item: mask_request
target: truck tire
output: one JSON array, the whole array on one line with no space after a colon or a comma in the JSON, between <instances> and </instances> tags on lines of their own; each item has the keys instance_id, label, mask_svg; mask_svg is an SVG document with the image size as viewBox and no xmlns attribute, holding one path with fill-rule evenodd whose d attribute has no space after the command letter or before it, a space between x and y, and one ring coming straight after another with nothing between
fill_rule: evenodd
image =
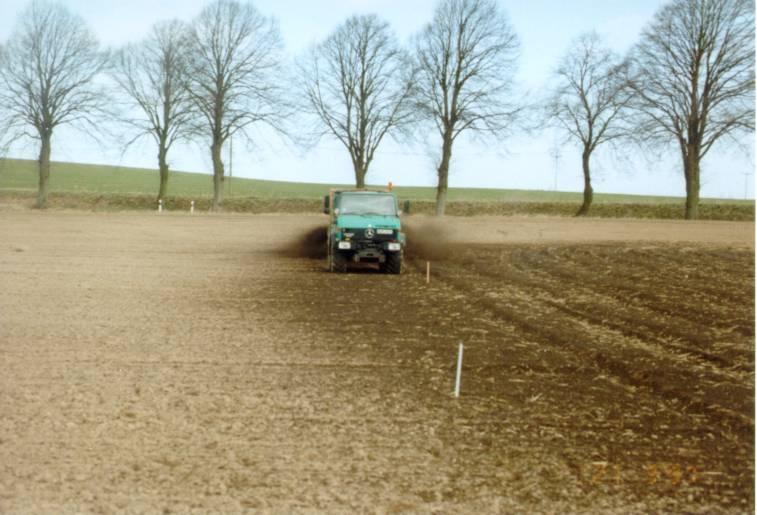
<instances>
[{"instance_id":1,"label":"truck tire","mask_svg":"<svg viewBox=\"0 0 757 515\"><path fill-rule=\"evenodd\" d=\"M331 271L338 273L343 273L347 271L347 258L340 252L336 252L332 250L331 259Z\"/></svg>"},{"instance_id":2,"label":"truck tire","mask_svg":"<svg viewBox=\"0 0 757 515\"><path fill-rule=\"evenodd\" d=\"M386 260L383 266L383 272L391 274L400 274L402 267L402 261L403 257L402 252L394 252L386 254Z\"/></svg>"}]
</instances>

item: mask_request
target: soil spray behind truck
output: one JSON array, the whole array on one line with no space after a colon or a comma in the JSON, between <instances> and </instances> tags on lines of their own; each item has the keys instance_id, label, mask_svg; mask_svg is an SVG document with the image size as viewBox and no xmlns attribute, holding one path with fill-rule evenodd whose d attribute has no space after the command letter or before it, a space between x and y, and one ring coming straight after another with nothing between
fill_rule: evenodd
<instances>
[{"instance_id":1,"label":"soil spray behind truck","mask_svg":"<svg viewBox=\"0 0 757 515\"><path fill-rule=\"evenodd\" d=\"M329 195L324 198L324 212L330 215L327 244L328 265L330 270L336 272L345 272L350 263L377 263L382 272L396 274L401 273L405 240L405 236L401 230L400 213L396 197L391 191L369 190L348 190L331 190Z\"/></svg>"}]
</instances>

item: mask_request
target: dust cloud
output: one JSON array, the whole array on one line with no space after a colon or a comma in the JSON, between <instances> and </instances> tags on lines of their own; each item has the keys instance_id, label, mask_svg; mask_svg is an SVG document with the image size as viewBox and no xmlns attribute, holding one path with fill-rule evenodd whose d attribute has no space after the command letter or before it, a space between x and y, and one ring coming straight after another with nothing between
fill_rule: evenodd
<instances>
[{"instance_id":1,"label":"dust cloud","mask_svg":"<svg viewBox=\"0 0 757 515\"><path fill-rule=\"evenodd\" d=\"M315 259L322 259L326 257L327 233L327 226L317 226L301 233L296 236L288 243L279 248L277 253L282 256L289 257Z\"/></svg>"},{"instance_id":2,"label":"dust cloud","mask_svg":"<svg viewBox=\"0 0 757 515\"><path fill-rule=\"evenodd\" d=\"M418 223L406 223L404 227L407 242L405 252L405 257L410 259L429 260L439 261L452 259L455 254L455 248L449 240L447 236L448 232L445 229L444 223L440 221L425 221Z\"/></svg>"},{"instance_id":3,"label":"dust cloud","mask_svg":"<svg viewBox=\"0 0 757 515\"><path fill-rule=\"evenodd\" d=\"M453 259L455 252L454 247L449 240L443 223L434 221L425 221L418 223L406 223L403 229L406 235L407 243L405 254L406 259L444 260ZM277 249L277 254L286 257L314 259L326 259L327 226L318 226L299 233L291 240Z\"/></svg>"}]
</instances>

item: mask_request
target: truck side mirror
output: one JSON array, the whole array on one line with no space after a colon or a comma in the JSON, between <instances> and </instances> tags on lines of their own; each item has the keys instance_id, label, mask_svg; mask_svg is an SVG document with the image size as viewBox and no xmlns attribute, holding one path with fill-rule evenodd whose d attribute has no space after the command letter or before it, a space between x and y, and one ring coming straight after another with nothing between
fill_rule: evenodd
<instances>
[{"instance_id":1,"label":"truck side mirror","mask_svg":"<svg viewBox=\"0 0 757 515\"><path fill-rule=\"evenodd\" d=\"M331 196L328 195L324 196L323 209L323 213L325 214L329 214L330 212L330 197Z\"/></svg>"}]
</instances>

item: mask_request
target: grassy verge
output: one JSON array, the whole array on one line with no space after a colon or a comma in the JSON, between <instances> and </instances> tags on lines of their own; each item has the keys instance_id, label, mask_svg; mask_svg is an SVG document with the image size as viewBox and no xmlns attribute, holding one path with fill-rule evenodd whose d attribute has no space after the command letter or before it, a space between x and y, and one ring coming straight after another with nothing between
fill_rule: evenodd
<instances>
[{"instance_id":1,"label":"grassy verge","mask_svg":"<svg viewBox=\"0 0 757 515\"><path fill-rule=\"evenodd\" d=\"M493 215L505 216L525 215L573 216L581 202L475 201L448 201L447 214L455 216ZM153 195L112 193L106 194L82 192L54 192L49 195L48 207L63 209L79 209L99 211L142 210L155 210L157 206ZM322 204L319 198L231 197L224 201L224 210L228 212L265 213L272 212L295 213L313 213L320 212ZM681 219L683 215L683 203L605 202L594 204L589 216L613 218ZM755 221L754 204L744 203L740 204L707 202L700 205L700 219L708 220ZM33 207L36 192L24 190L0 190L0 202ZM410 214L430 214L434 212L434 202L427 200L411 200L400 196L400 201ZM189 211L192 198L187 197L171 196L166 198L165 209L172 211ZM211 199L205 196L195 199L195 209L200 212L209 210ZM405 204L404 200L409 200L409 210Z\"/></svg>"},{"instance_id":2,"label":"grassy verge","mask_svg":"<svg viewBox=\"0 0 757 515\"><path fill-rule=\"evenodd\" d=\"M515 215L533 215L574 216L582 202L564 202L450 202L446 210L447 214L459 216L488 215L508 216ZM592 217L617 218L674 219L682 219L684 215L684 204L682 200L676 203L670 202L657 204L645 202L602 202L593 204L588 215ZM700 204L700 220L754 221L755 217L754 205L706 202ZM411 202L410 213L433 213L435 204L431 202L417 202Z\"/></svg>"}]
</instances>

